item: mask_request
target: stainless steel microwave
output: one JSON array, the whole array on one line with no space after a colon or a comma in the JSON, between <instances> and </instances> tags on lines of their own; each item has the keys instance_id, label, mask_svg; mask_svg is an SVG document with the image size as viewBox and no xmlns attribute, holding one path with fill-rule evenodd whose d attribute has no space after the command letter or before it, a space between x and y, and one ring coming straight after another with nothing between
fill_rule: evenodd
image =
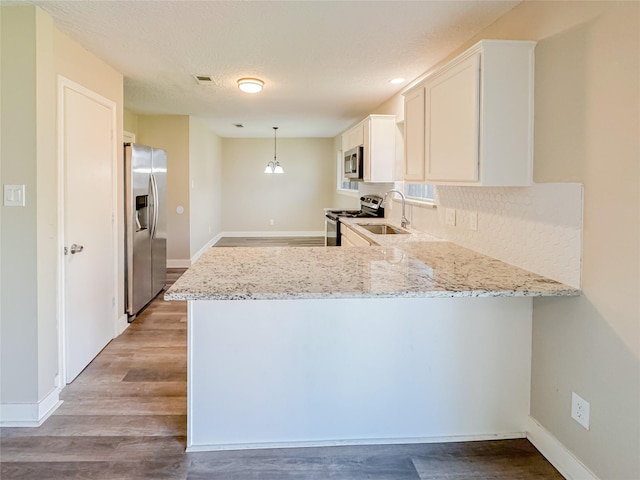
<instances>
[{"instance_id":1,"label":"stainless steel microwave","mask_svg":"<svg viewBox=\"0 0 640 480\"><path fill-rule=\"evenodd\" d=\"M344 152L343 174L345 179L354 180L363 180L363 146L359 146Z\"/></svg>"}]
</instances>

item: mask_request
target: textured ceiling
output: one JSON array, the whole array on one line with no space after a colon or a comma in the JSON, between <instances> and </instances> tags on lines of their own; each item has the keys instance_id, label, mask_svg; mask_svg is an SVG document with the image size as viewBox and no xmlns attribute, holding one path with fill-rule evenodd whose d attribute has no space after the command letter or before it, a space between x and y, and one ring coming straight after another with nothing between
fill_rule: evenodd
<instances>
[{"instance_id":1,"label":"textured ceiling","mask_svg":"<svg viewBox=\"0 0 640 480\"><path fill-rule=\"evenodd\" d=\"M201 118L218 134L224 137L270 137L274 126L279 126L282 137L332 137L367 114L406 85L392 85L388 81L395 76L413 80L478 32L514 7L519 1L110 1L48 1L28 1L40 6L53 16L59 29L125 75L125 106L138 113L191 115ZM265 87L261 93L252 95L239 91L235 82L244 75L264 79ZM192 74L210 75L214 81L209 85L198 85ZM242 123L246 128L237 129L233 123Z\"/></svg>"}]
</instances>

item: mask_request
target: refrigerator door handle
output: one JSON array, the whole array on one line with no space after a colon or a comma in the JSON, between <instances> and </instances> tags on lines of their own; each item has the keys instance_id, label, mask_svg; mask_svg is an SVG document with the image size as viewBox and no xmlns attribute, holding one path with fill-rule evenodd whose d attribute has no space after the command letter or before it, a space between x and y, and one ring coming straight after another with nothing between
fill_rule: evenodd
<instances>
[{"instance_id":1,"label":"refrigerator door handle","mask_svg":"<svg viewBox=\"0 0 640 480\"><path fill-rule=\"evenodd\" d=\"M157 182L154 174L150 174L152 190L153 202L153 219L152 217L153 224L151 230L151 239L155 238L156 233L157 229L157 225L159 217L158 206L158 195Z\"/></svg>"}]
</instances>

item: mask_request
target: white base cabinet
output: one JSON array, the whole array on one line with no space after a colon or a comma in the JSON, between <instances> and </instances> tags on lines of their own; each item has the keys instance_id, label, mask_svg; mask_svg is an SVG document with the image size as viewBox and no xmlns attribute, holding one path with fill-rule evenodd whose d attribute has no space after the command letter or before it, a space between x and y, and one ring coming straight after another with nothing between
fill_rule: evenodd
<instances>
[{"instance_id":1,"label":"white base cabinet","mask_svg":"<svg viewBox=\"0 0 640 480\"><path fill-rule=\"evenodd\" d=\"M535 41L483 40L429 76L421 83L405 93L405 180L439 184L490 186L526 186L532 184L533 156L534 58Z\"/></svg>"},{"instance_id":2,"label":"white base cabinet","mask_svg":"<svg viewBox=\"0 0 640 480\"><path fill-rule=\"evenodd\" d=\"M189 301L187 451L353 444L378 444L524 437L529 413L531 370L531 297L468 298L361 298L223 301Z\"/></svg>"},{"instance_id":3,"label":"white base cabinet","mask_svg":"<svg viewBox=\"0 0 640 480\"><path fill-rule=\"evenodd\" d=\"M366 239L361 236L352 229L345 225L341 223L341 246L371 246L371 243Z\"/></svg>"}]
</instances>

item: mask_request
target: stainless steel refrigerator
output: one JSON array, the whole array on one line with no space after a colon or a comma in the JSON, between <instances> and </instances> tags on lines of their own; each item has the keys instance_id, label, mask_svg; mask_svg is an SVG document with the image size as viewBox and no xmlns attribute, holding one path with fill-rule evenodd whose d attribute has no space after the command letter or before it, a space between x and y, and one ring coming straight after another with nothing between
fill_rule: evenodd
<instances>
[{"instance_id":1,"label":"stainless steel refrigerator","mask_svg":"<svg viewBox=\"0 0 640 480\"><path fill-rule=\"evenodd\" d=\"M167 230L166 225L166 193L167 157L165 151L141 145L126 143L125 148L125 194L126 282L126 312L131 319L156 296L166 285Z\"/></svg>"}]
</instances>

